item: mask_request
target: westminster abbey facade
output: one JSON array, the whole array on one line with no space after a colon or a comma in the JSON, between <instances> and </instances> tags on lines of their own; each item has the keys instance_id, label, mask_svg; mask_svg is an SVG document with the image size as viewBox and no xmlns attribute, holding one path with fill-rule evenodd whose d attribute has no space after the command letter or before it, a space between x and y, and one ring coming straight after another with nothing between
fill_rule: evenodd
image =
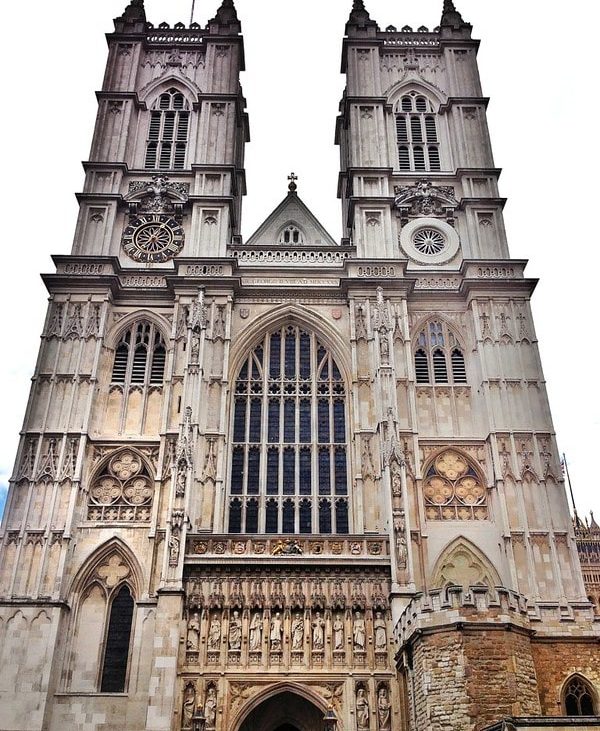
<instances>
[{"instance_id":1,"label":"westminster abbey facade","mask_svg":"<svg viewBox=\"0 0 600 731\"><path fill-rule=\"evenodd\" d=\"M509 254L477 63L478 42L451 0L445 0L440 27L378 27L361 0L354 0L343 38L342 69L347 81L337 122L343 238L334 240L300 199L294 174L284 199L248 240L240 235L248 122L239 77L244 67L243 37L233 0L224 0L207 26L151 25L141 0L132 0L108 37L109 54L71 255L54 256L56 271L43 277L51 297L0 536L0 730L10 731L440 731L509 728L600 728L600 625L587 598L570 519L529 302L535 283Z\"/></svg>"}]
</instances>

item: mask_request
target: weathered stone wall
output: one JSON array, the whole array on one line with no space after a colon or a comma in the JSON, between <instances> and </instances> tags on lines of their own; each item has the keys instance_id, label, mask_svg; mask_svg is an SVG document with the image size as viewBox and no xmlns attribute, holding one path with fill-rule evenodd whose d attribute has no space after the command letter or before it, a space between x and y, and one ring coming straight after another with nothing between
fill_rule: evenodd
<instances>
[{"instance_id":1,"label":"weathered stone wall","mask_svg":"<svg viewBox=\"0 0 600 731\"><path fill-rule=\"evenodd\" d=\"M584 676L594 688L597 696L600 695L600 648L597 640L574 642L561 642L553 639L552 642L542 641L532 643L532 652L537 676L538 688L542 713L551 716L562 716L561 692L566 681L574 672Z\"/></svg>"}]
</instances>

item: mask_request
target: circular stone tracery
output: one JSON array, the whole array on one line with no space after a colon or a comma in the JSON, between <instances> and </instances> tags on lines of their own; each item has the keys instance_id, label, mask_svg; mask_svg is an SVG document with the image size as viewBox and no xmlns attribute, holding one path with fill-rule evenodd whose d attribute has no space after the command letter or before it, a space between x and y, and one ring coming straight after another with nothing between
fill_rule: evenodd
<instances>
[{"instance_id":1,"label":"circular stone tracery","mask_svg":"<svg viewBox=\"0 0 600 731\"><path fill-rule=\"evenodd\" d=\"M416 231L413 237L413 244L418 251L426 255L432 256L438 254L443 251L446 246L446 239L440 231L432 228L423 228Z\"/></svg>"},{"instance_id":2,"label":"circular stone tracery","mask_svg":"<svg viewBox=\"0 0 600 731\"><path fill-rule=\"evenodd\" d=\"M463 456L452 450L446 450L436 458L429 470L424 485L424 493L427 518L431 520L479 520L487 518L486 491L474 470Z\"/></svg>"},{"instance_id":3,"label":"circular stone tracery","mask_svg":"<svg viewBox=\"0 0 600 731\"><path fill-rule=\"evenodd\" d=\"M114 456L109 462L105 469L92 485L90 492L90 504L87 517L92 520L149 520L153 491L151 481L139 456L130 450L125 450Z\"/></svg>"}]
</instances>

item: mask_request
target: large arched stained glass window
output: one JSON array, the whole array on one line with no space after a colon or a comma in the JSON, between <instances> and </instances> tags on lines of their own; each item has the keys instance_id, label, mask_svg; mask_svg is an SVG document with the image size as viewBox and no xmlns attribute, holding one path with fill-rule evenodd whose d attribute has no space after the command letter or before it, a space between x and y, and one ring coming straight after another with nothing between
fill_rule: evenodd
<instances>
[{"instance_id":1,"label":"large arched stained glass window","mask_svg":"<svg viewBox=\"0 0 600 731\"><path fill-rule=\"evenodd\" d=\"M304 534L317 533L349 533L346 401L345 386L339 369L330 353L314 335L297 326L287 326L269 334L249 355L241 368L236 381L232 433L232 446L228 514L228 530L232 533Z\"/></svg>"}]
</instances>

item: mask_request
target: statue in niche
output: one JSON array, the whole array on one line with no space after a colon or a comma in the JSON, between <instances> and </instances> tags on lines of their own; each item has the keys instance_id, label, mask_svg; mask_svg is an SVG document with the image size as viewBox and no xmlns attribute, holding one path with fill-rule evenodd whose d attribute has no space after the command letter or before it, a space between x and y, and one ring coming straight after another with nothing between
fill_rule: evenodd
<instances>
[{"instance_id":1,"label":"statue in niche","mask_svg":"<svg viewBox=\"0 0 600 731\"><path fill-rule=\"evenodd\" d=\"M263 623L261 614L257 612L253 615L249 630L249 647L250 651L260 651L262 644Z\"/></svg>"},{"instance_id":2,"label":"statue in niche","mask_svg":"<svg viewBox=\"0 0 600 731\"><path fill-rule=\"evenodd\" d=\"M198 651L200 640L200 622L198 613L194 612L188 622L187 637L186 646L188 651Z\"/></svg>"},{"instance_id":3,"label":"statue in niche","mask_svg":"<svg viewBox=\"0 0 600 731\"><path fill-rule=\"evenodd\" d=\"M221 622L218 616L214 615L211 621L209 629L208 640L208 650L220 650L221 630Z\"/></svg>"},{"instance_id":4,"label":"statue in niche","mask_svg":"<svg viewBox=\"0 0 600 731\"><path fill-rule=\"evenodd\" d=\"M377 612L374 624L374 638L376 651L387 650L387 631L386 622L381 612Z\"/></svg>"},{"instance_id":5,"label":"statue in niche","mask_svg":"<svg viewBox=\"0 0 600 731\"><path fill-rule=\"evenodd\" d=\"M214 729L216 726L217 698L216 689L212 684L208 689L205 701L204 710L206 721L205 729Z\"/></svg>"},{"instance_id":6,"label":"statue in niche","mask_svg":"<svg viewBox=\"0 0 600 731\"><path fill-rule=\"evenodd\" d=\"M355 326L356 340L365 339L366 341L367 337L366 318L365 317L364 306L358 303L355 308Z\"/></svg>"},{"instance_id":7,"label":"statue in niche","mask_svg":"<svg viewBox=\"0 0 600 731\"><path fill-rule=\"evenodd\" d=\"M357 727L358 731L367 731L369 728L369 707L368 700L365 688L361 686L357 689L356 696L356 713Z\"/></svg>"},{"instance_id":8,"label":"statue in niche","mask_svg":"<svg viewBox=\"0 0 600 731\"><path fill-rule=\"evenodd\" d=\"M353 626L353 637L354 649L359 652L365 652L365 639L366 635L364 619L359 611L356 611L355 614Z\"/></svg>"},{"instance_id":9,"label":"statue in niche","mask_svg":"<svg viewBox=\"0 0 600 731\"><path fill-rule=\"evenodd\" d=\"M387 331L383 327L380 330L379 347L380 345L380 355L381 363L385 365L389 363L389 343Z\"/></svg>"},{"instance_id":10,"label":"statue in niche","mask_svg":"<svg viewBox=\"0 0 600 731\"><path fill-rule=\"evenodd\" d=\"M304 633L304 620L301 613L297 612L292 623L291 628L292 650L299 651L303 649Z\"/></svg>"},{"instance_id":11,"label":"statue in niche","mask_svg":"<svg viewBox=\"0 0 600 731\"><path fill-rule=\"evenodd\" d=\"M382 685L379 689L377 695L377 718L379 731L389 731L391 728L391 704L389 698L389 693L387 687Z\"/></svg>"},{"instance_id":12,"label":"statue in niche","mask_svg":"<svg viewBox=\"0 0 600 731\"><path fill-rule=\"evenodd\" d=\"M324 645L325 622L318 611L316 612L315 618L312 623L312 645L314 650L324 650Z\"/></svg>"},{"instance_id":13,"label":"statue in niche","mask_svg":"<svg viewBox=\"0 0 600 731\"><path fill-rule=\"evenodd\" d=\"M192 729L192 721L195 710L195 689L192 683L189 683L184 690L184 694L182 710L182 729Z\"/></svg>"},{"instance_id":14,"label":"statue in niche","mask_svg":"<svg viewBox=\"0 0 600 731\"><path fill-rule=\"evenodd\" d=\"M282 633L283 631L281 615L278 611L271 621L270 628L270 646L272 651L281 651L282 643Z\"/></svg>"},{"instance_id":15,"label":"statue in niche","mask_svg":"<svg viewBox=\"0 0 600 731\"><path fill-rule=\"evenodd\" d=\"M333 629L334 650L338 651L344 649L344 623L341 615L337 615L333 623L332 629Z\"/></svg>"},{"instance_id":16,"label":"statue in niche","mask_svg":"<svg viewBox=\"0 0 600 731\"><path fill-rule=\"evenodd\" d=\"M169 539L169 566L177 566L179 561L180 541L178 537L172 533Z\"/></svg>"},{"instance_id":17,"label":"statue in niche","mask_svg":"<svg viewBox=\"0 0 600 731\"><path fill-rule=\"evenodd\" d=\"M229 650L238 651L241 649L242 625L238 611L234 611L229 624Z\"/></svg>"}]
</instances>

